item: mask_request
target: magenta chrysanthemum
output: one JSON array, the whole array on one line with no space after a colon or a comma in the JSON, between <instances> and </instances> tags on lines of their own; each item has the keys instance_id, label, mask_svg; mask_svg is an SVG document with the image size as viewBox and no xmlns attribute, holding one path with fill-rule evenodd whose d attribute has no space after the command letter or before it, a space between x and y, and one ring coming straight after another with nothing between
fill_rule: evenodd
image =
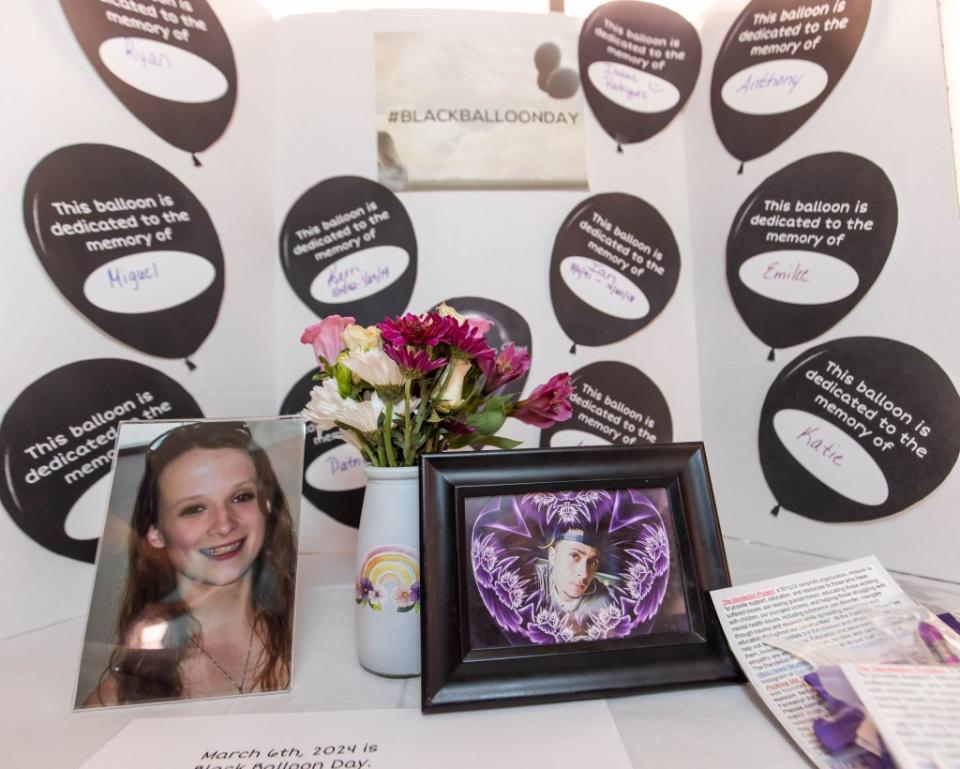
<instances>
[{"instance_id":1,"label":"magenta chrysanthemum","mask_svg":"<svg viewBox=\"0 0 960 769\"><path fill-rule=\"evenodd\" d=\"M396 347L412 346L417 347L435 346L442 340L447 330L446 319L435 313L427 313L420 316L410 313L394 318L385 318L383 322L377 325L385 342Z\"/></svg>"},{"instance_id":2,"label":"magenta chrysanthemum","mask_svg":"<svg viewBox=\"0 0 960 769\"><path fill-rule=\"evenodd\" d=\"M486 342L482 334L467 323L459 324L452 318L446 318L446 332L442 341L454 348L467 357L475 359L479 365L483 363L492 363L496 357L496 353Z\"/></svg>"},{"instance_id":3,"label":"magenta chrysanthemum","mask_svg":"<svg viewBox=\"0 0 960 769\"><path fill-rule=\"evenodd\" d=\"M425 375L447 364L447 359L443 357L434 358L425 350L402 346L395 346L391 344L386 344L383 349L385 354L399 366L401 370L412 374Z\"/></svg>"}]
</instances>

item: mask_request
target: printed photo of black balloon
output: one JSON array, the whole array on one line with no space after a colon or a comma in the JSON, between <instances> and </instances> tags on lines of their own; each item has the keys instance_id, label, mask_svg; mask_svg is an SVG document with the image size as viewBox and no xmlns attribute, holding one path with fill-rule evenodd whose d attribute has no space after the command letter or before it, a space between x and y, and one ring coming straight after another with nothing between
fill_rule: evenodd
<instances>
[{"instance_id":1,"label":"printed photo of black balloon","mask_svg":"<svg viewBox=\"0 0 960 769\"><path fill-rule=\"evenodd\" d=\"M951 379L930 356L909 344L880 337L852 337L828 342L805 351L785 368L770 387L760 414L759 451L762 471L779 507L810 519L832 523L872 520L896 514L927 496L942 483L954 467L960 452L960 399Z\"/></svg>"},{"instance_id":2,"label":"printed photo of black balloon","mask_svg":"<svg viewBox=\"0 0 960 769\"><path fill-rule=\"evenodd\" d=\"M646 374L632 366L618 361L605 361L590 364L578 370L572 375L574 392L571 398L572 418L541 431L539 448L605 445L644 445L668 443L673 440L671 412L661 390Z\"/></svg>"},{"instance_id":3,"label":"printed photo of black balloon","mask_svg":"<svg viewBox=\"0 0 960 769\"><path fill-rule=\"evenodd\" d=\"M842 3L814 4L804 0L751 0L730 28L715 61L711 87L711 108L718 137L731 155L743 162L765 155L789 138L819 109L845 73L858 48L866 27L871 8L871 0L846 0Z\"/></svg>"},{"instance_id":4,"label":"printed photo of black balloon","mask_svg":"<svg viewBox=\"0 0 960 769\"><path fill-rule=\"evenodd\" d=\"M417 276L417 244L411 220L400 200L386 186L362 177L344 176L327 179L304 192L290 209L282 225L279 241L280 259L287 280L298 297L319 317L334 314L352 316L363 326L383 321L384 316L401 314L406 308Z\"/></svg>"},{"instance_id":5,"label":"printed photo of black balloon","mask_svg":"<svg viewBox=\"0 0 960 769\"><path fill-rule=\"evenodd\" d=\"M120 420L194 418L205 416L192 396L173 379L149 367L122 359L94 359L72 363L49 372L23 390L10 406L0 423L0 454L5 470L0 485L0 501L13 521L29 537L50 552L93 564L105 512L117 424Z\"/></svg>"},{"instance_id":6,"label":"printed photo of black balloon","mask_svg":"<svg viewBox=\"0 0 960 769\"><path fill-rule=\"evenodd\" d=\"M802 158L769 177L744 201L737 214L727 240L727 282L736 308L752 333L771 348L770 361L775 349L802 344L829 330L856 306L877 280L889 255L898 224L898 206L894 188L883 170L867 159L847 153L834 152Z\"/></svg>"},{"instance_id":7,"label":"printed photo of black balloon","mask_svg":"<svg viewBox=\"0 0 960 769\"><path fill-rule=\"evenodd\" d=\"M622 145L645 141L663 130L681 110L693 91L701 65L701 45L696 29L681 15L660 5L632 0L618 0L598 6L585 20L579 38L579 68L585 96L598 122L622 152Z\"/></svg>"},{"instance_id":8,"label":"printed photo of black balloon","mask_svg":"<svg viewBox=\"0 0 960 769\"><path fill-rule=\"evenodd\" d=\"M92 0L60 0L63 11L78 42L99 76L130 112L165 141L192 154L196 165L200 165L195 154L206 149L222 135L232 116L237 92L237 71L231 45L220 22L206 0L194 0L171 9L159 3L137 3L140 10L135 16L125 12L126 6Z\"/></svg>"},{"instance_id":9,"label":"printed photo of black balloon","mask_svg":"<svg viewBox=\"0 0 960 769\"><path fill-rule=\"evenodd\" d=\"M562 56L559 46L554 43L548 42L540 45L536 50L534 56L534 63L538 72L537 84L539 88L553 98L558 99L567 99L573 97L578 92L580 84L579 77L576 71L568 67L560 67Z\"/></svg>"},{"instance_id":10,"label":"printed photo of black balloon","mask_svg":"<svg viewBox=\"0 0 960 769\"><path fill-rule=\"evenodd\" d=\"M485 336L487 343L495 349L500 349L503 345L511 343L518 347L524 347L533 356L532 334L529 325L524 317L511 307L495 300L478 297L466 296L447 299L443 302L456 309L461 315L483 319L493 324ZM521 394L526 384L529 372L521 377L506 384L498 390L496 394Z\"/></svg>"},{"instance_id":11,"label":"printed photo of black balloon","mask_svg":"<svg viewBox=\"0 0 960 769\"><path fill-rule=\"evenodd\" d=\"M81 313L108 335L145 353L165 358L186 358L197 350L216 323L224 289L224 262L219 239L207 211L189 189L165 169L141 155L109 145L83 144L60 148L43 159L31 172L24 191L23 212L25 227L38 258L60 292Z\"/></svg>"},{"instance_id":12,"label":"printed photo of black balloon","mask_svg":"<svg viewBox=\"0 0 960 769\"><path fill-rule=\"evenodd\" d=\"M359 450L342 440L338 428L318 432L314 423L307 421L306 426L304 465L303 496L317 508L337 521L353 528L358 527L366 480L363 470L364 461ZM313 369L295 383L280 406L280 414L299 414L309 401L311 389L319 384L312 378L320 369Z\"/></svg>"},{"instance_id":13,"label":"printed photo of black balloon","mask_svg":"<svg viewBox=\"0 0 960 769\"><path fill-rule=\"evenodd\" d=\"M620 341L651 323L663 310L675 291L680 274L680 253L672 229L656 209L641 199L622 193L605 193L588 198L573 209L563 222L555 239L550 266L550 290L553 309L563 330L577 345L598 346Z\"/></svg>"}]
</instances>

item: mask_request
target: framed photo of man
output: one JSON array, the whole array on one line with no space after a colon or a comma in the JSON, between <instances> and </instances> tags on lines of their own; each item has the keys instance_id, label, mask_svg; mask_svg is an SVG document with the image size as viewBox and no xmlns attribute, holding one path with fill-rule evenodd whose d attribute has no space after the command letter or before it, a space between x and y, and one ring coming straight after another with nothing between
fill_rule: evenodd
<instances>
[{"instance_id":1,"label":"framed photo of man","mask_svg":"<svg viewBox=\"0 0 960 769\"><path fill-rule=\"evenodd\" d=\"M702 444L676 444L652 447L603 447L428 455L421 466L422 499L423 649L422 706L425 712L491 705L609 695L651 686L741 679L706 595L730 583Z\"/></svg>"}]
</instances>

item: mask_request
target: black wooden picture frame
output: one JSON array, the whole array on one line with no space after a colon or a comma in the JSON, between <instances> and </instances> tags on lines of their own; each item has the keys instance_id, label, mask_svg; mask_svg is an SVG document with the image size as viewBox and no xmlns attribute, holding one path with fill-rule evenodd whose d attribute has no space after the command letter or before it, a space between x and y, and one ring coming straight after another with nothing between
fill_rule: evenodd
<instances>
[{"instance_id":1,"label":"black wooden picture frame","mask_svg":"<svg viewBox=\"0 0 960 769\"><path fill-rule=\"evenodd\" d=\"M729 649L707 593L731 585L703 446L700 442L640 447L588 447L478 452L459 452L425 455L421 462L422 710L430 712L609 696L677 685L744 680ZM477 590L466 513L486 500L536 499L590 494L587 490L600 490L618 497L650 490L667 497L673 545L669 555L674 594L679 590L687 617L683 631L598 639L582 636L571 642L478 644L469 626L477 602L469 593Z\"/></svg>"}]
</instances>

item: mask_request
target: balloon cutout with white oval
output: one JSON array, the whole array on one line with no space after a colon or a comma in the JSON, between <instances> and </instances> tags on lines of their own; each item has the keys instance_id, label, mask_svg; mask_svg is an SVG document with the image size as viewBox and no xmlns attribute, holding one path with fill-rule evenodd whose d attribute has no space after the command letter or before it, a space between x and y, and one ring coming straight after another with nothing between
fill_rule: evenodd
<instances>
[{"instance_id":1,"label":"balloon cutout with white oval","mask_svg":"<svg viewBox=\"0 0 960 769\"><path fill-rule=\"evenodd\" d=\"M540 448L611 445L649 445L672 442L672 419L668 405L659 387L643 372L625 363L617 361L605 361L590 364L578 370L572 375L574 390L571 400L573 412L571 419L540 431Z\"/></svg>"},{"instance_id":2,"label":"balloon cutout with white oval","mask_svg":"<svg viewBox=\"0 0 960 769\"><path fill-rule=\"evenodd\" d=\"M360 451L342 440L338 428L320 432L309 420L306 425L304 464L303 494L314 506L339 522L355 528L359 525L360 513L366 480L363 468L364 461ZM320 369L313 369L298 380L290 390L280 407L280 414L299 414L309 401L312 388L320 384L312 378Z\"/></svg>"},{"instance_id":3,"label":"balloon cutout with white oval","mask_svg":"<svg viewBox=\"0 0 960 769\"><path fill-rule=\"evenodd\" d=\"M695 28L684 18L675 12L659 5L633 0L617 0L597 7L585 20L579 37L579 65L586 98L597 121L618 146L647 140L665 128L683 107L692 92L698 76L701 62L701 44Z\"/></svg>"},{"instance_id":4,"label":"balloon cutout with white oval","mask_svg":"<svg viewBox=\"0 0 960 769\"><path fill-rule=\"evenodd\" d=\"M894 188L883 170L869 160L849 153L834 152L802 158L769 177L753 191L737 212L727 240L727 281L735 306L751 332L772 349L788 347L807 342L833 327L859 303L880 275L890 253L898 223L898 206Z\"/></svg>"},{"instance_id":5,"label":"balloon cutout with white oval","mask_svg":"<svg viewBox=\"0 0 960 769\"><path fill-rule=\"evenodd\" d=\"M170 144L191 153L205 150L222 135L232 116L237 94L237 71L232 49L223 27L206 0L192 0L174 5L159 3L105 3L98 0L61 0L62 9L80 46L98 74L114 94L139 120Z\"/></svg>"},{"instance_id":6,"label":"balloon cutout with white oval","mask_svg":"<svg viewBox=\"0 0 960 769\"><path fill-rule=\"evenodd\" d=\"M203 414L193 397L178 383L161 372L132 361L117 359L94 359L72 363L52 371L29 385L16 397L0 423L0 458L6 470L0 483L0 500L10 517L25 534L46 549L63 556L93 564L108 495L117 423L121 420L139 419L202 418Z\"/></svg>"},{"instance_id":7,"label":"balloon cutout with white oval","mask_svg":"<svg viewBox=\"0 0 960 769\"><path fill-rule=\"evenodd\" d=\"M507 344L525 348L533 357L533 348L531 330L525 318L511 307L495 300L479 297L459 296L444 300L446 304L452 307L464 316L478 318L489 321L493 324L485 336L486 343L497 350ZM498 395L511 394L521 395L527 381L529 372L504 385L494 392Z\"/></svg>"},{"instance_id":8,"label":"balloon cutout with white oval","mask_svg":"<svg viewBox=\"0 0 960 769\"><path fill-rule=\"evenodd\" d=\"M60 292L81 313L108 335L145 353L166 358L185 358L197 350L216 323L224 289L224 262L219 240L207 211L191 191L165 169L141 155L110 145L84 144L60 148L37 164L28 178L23 201L24 224L38 258Z\"/></svg>"},{"instance_id":9,"label":"balloon cutout with white oval","mask_svg":"<svg viewBox=\"0 0 960 769\"><path fill-rule=\"evenodd\" d=\"M931 493L950 474L960 453L960 397L948 375L930 356L909 344L881 337L853 337L831 341L805 351L785 367L769 389L760 414L759 451L763 474L780 507L805 517L824 522L855 522L881 518L900 512Z\"/></svg>"},{"instance_id":10,"label":"balloon cutout with white oval","mask_svg":"<svg viewBox=\"0 0 960 769\"><path fill-rule=\"evenodd\" d=\"M751 0L728 31L715 62L711 86L711 107L717 134L728 151L739 160L748 161L769 153L797 131L822 105L846 71L860 45L871 9L871 0L847 0L843 2L811 3L806 0Z\"/></svg>"},{"instance_id":11,"label":"balloon cutout with white oval","mask_svg":"<svg viewBox=\"0 0 960 769\"><path fill-rule=\"evenodd\" d=\"M361 177L346 176L327 179L304 192L289 210L281 229L279 245L281 263L286 277L297 296L319 317L334 314L354 316L363 326L379 322L387 315L401 314L407 307L417 275L417 244L411 220L399 199L383 185Z\"/></svg>"},{"instance_id":12,"label":"balloon cutout with white oval","mask_svg":"<svg viewBox=\"0 0 960 769\"><path fill-rule=\"evenodd\" d=\"M572 210L563 223L555 239L550 268L550 291L554 311L563 330L576 343L597 347L621 340L652 322L664 308L676 289L680 270L680 253L671 228L657 210L641 199L622 193L605 193L588 198Z\"/></svg>"}]
</instances>

